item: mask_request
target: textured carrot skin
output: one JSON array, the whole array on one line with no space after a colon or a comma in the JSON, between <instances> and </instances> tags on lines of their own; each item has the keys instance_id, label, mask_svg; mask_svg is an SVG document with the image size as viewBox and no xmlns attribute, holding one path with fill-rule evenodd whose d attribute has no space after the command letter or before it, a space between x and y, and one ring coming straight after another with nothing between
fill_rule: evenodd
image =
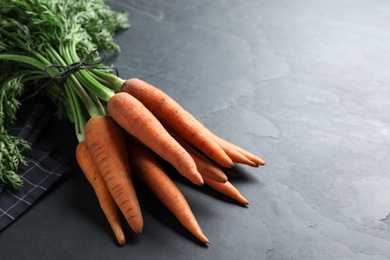
<instances>
[{"instance_id":1,"label":"textured carrot skin","mask_svg":"<svg viewBox=\"0 0 390 260\"><path fill-rule=\"evenodd\" d=\"M188 203L183 195L174 183L164 171L164 170L153 156L150 150L141 144L129 142L128 147L129 160L131 164L133 174L151 190L156 196L172 213L180 222L181 224L203 243L209 243L209 241L202 231Z\"/></svg>"},{"instance_id":2,"label":"textured carrot skin","mask_svg":"<svg viewBox=\"0 0 390 260\"><path fill-rule=\"evenodd\" d=\"M226 195L226 196L230 197L244 205L249 205L249 203L238 190L238 189L233 186L229 181L222 183L216 182L210 179L205 177L204 180L206 185L210 186L211 187L222 194Z\"/></svg>"},{"instance_id":3,"label":"textured carrot skin","mask_svg":"<svg viewBox=\"0 0 390 260\"><path fill-rule=\"evenodd\" d=\"M125 237L120 220L117 206L108 189L106 184L103 179L98 168L95 163L89 151L88 150L86 142L82 141L77 145L76 150L76 158L79 166L83 172L86 178L93 188L99 202L100 206L106 217L117 240L120 245L124 245L126 241L125 242Z\"/></svg>"},{"instance_id":4,"label":"textured carrot skin","mask_svg":"<svg viewBox=\"0 0 390 260\"><path fill-rule=\"evenodd\" d=\"M143 228L143 220L138 200L130 174L130 168L128 163L127 150L124 136L121 128L115 123L111 117L107 116L96 116L89 119L85 128L85 141L90 152L114 200L120 209L126 220L135 233L141 233Z\"/></svg>"},{"instance_id":5,"label":"textured carrot skin","mask_svg":"<svg viewBox=\"0 0 390 260\"><path fill-rule=\"evenodd\" d=\"M192 157L193 158L202 177L206 177L215 181L223 183L227 181L228 179L225 173L217 166L200 153L193 148L187 143L179 137L176 135L171 133L171 134L180 144Z\"/></svg>"},{"instance_id":6,"label":"textured carrot skin","mask_svg":"<svg viewBox=\"0 0 390 260\"><path fill-rule=\"evenodd\" d=\"M196 164L193 159L183 147L172 137L158 120L141 102L131 95L123 91L112 96L107 105L107 108L112 118L131 135L147 146L162 158L173 165L179 173L188 178L189 180L198 185L203 185L203 179L201 175L197 170Z\"/></svg>"},{"instance_id":7,"label":"textured carrot skin","mask_svg":"<svg viewBox=\"0 0 390 260\"><path fill-rule=\"evenodd\" d=\"M196 147L213 160L224 167L230 168L234 166L234 164L232 160L214 140L209 135L205 130L204 132L205 126L202 124L168 95L159 89L139 79L133 78L125 81L124 85L122 87L122 91L127 92L142 102L162 123L166 127L183 139Z\"/></svg>"}]
</instances>

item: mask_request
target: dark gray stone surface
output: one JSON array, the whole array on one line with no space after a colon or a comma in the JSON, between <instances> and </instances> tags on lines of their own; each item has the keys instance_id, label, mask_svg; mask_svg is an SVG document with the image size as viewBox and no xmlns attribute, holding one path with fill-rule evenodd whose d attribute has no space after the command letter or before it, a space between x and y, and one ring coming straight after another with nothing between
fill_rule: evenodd
<instances>
[{"instance_id":1,"label":"dark gray stone surface","mask_svg":"<svg viewBox=\"0 0 390 260\"><path fill-rule=\"evenodd\" d=\"M143 235L136 235L126 228L127 246L118 247L97 203L92 190L73 161L74 171L10 227L0 234L0 259L300 259L390 259L390 183L389 172L390 116L390 47L390 2L378 0L373 1L353 0L334 1L305 0L199 1L122 1L107 1L115 9L129 9L132 28L117 35L116 39L123 49L121 55L112 60L123 78L136 77L146 80L167 92L215 133L261 156L267 163L266 167L256 168L240 166L228 176L250 202L250 206L245 208L206 189L198 189L179 179L177 184L187 198L204 232L212 243L207 247L201 246L146 190L138 189L145 221ZM62 123L51 127L63 129L63 152L72 158L76 142L72 126Z\"/></svg>"}]
</instances>

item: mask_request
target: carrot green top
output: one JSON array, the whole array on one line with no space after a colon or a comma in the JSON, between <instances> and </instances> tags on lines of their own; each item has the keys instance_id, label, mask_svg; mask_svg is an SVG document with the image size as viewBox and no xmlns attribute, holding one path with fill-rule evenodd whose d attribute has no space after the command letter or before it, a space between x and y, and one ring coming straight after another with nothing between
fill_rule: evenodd
<instances>
[{"instance_id":1,"label":"carrot green top","mask_svg":"<svg viewBox=\"0 0 390 260\"><path fill-rule=\"evenodd\" d=\"M28 146L24 141L8 135L7 131L15 123L17 111L21 104L21 99L39 93L51 98L58 107L57 114L59 118L66 118L75 124L76 135L80 141L84 139L84 128L86 120L92 116L107 113L103 104L115 93L119 91L123 81L101 62L101 53L95 50L119 53L121 48L114 42L113 37L116 31L129 28L128 13L124 11L115 12L101 0L1 0L0 6L0 144L5 143L1 151L0 170L0 182L5 183L9 182L17 188L21 186L20 179L16 174L19 162L23 161L22 150Z\"/></svg>"}]
</instances>

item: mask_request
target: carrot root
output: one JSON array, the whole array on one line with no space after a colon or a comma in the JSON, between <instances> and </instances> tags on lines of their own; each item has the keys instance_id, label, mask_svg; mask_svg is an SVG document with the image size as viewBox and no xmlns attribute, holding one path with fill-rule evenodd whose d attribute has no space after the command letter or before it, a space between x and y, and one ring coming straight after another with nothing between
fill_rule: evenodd
<instances>
[{"instance_id":1,"label":"carrot root","mask_svg":"<svg viewBox=\"0 0 390 260\"><path fill-rule=\"evenodd\" d=\"M188 203L183 195L174 183L155 159L149 149L140 144L132 143L128 143L128 149L129 159L131 163L132 170L135 176L143 182L156 196L173 214L178 219L181 224L203 243L209 243L209 241L202 231L192 212Z\"/></svg>"},{"instance_id":2,"label":"carrot root","mask_svg":"<svg viewBox=\"0 0 390 260\"><path fill-rule=\"evenodd\" d=\"M179 137L174 134L171 134L180 144L193 158L202 177L206 177L213 180L217 182L225 183L228 179L226 175L219 167L214 164L204 156L193 148L187 143Z\"/></svg>"},{"instance_id":3,"label":"carrot root","mask_svg":"<svg viewBox=\"0 0 390 260\"><path fill-rule=\"evenodd\" d=\"M158 120L141 102L131 95L123 91L112 96L107 105L107 109L116 122L130 134L151 149L162 158L173 165L179 173L188 178L189 180L198 185L203 185L203 179L201 175L197 170L195 162L185 149L172 137Z\"/></svg>"},{"instance_id":4,"label":"carrot root","mask_svg":"<svg viewBox=\"0 0 390 260\"><path fill-rule=\"evenodd\" d=\"M89 150L108 188L111 195L121 211L129 225L135 233L141 233L143 226L143 219L137 197L130 174L130 168L128 162L126 145L124 136L121 128L115 123L111 117L107 116L96 116L89 119L85 128L85 140Z\"/></svg>"},{"instance_id":5,"label":"carrot root","mask_svg":"<svg viewBox=\"0 0 390 260\"><path fill-rule=\"evenodd\" d=\"M225 152L229 154L236 159L236 162L246 164L250 166L256 167L257 166L263 166L265 165L265 161L259 157L240 147L218 136L211 132L210 133L217 142L225 151Z\"/></svg>"},{"instance_id":6,"label":"carrot root","mask_svg":"<svg viewBox=\"0 0 390 260\"><path fill-rule=\"evenodd\" d=\"M164 126L176 134L181 138L196 147L213 160L222 166L228 168L234 167L233 161L217 143L205 130L205 126L202 124L174 100L164 92L148 83L136 78L132 78L125 81L122 87L122 91L130 94L140 101L161 121Z\"/></svg>"},{"instance_id":7,"label":"carrot root","mask_svg":"<svg viewBox=\"0 0 390 260\"><path fill-rule=\"evenodd\" d=\"M209 186L222 194L223 194L231 198L232 198L242 204L248 206L249 204L248 200L238 191L238 189L233 186L233 184L228 181L225 183L219 183L207 178L204 178L205 184Z\"/></svg>"},{"instance_id":8,"label":"carrot root","mask_svg":"<svg viewBox=\"0 0 390 260\"><path fill-rule=\"evenodd\" d=\"M241 148L219 137L213 133L174 100L161 90L148 83L136 78L125 80L121 90L132 95L142 102L164 125L180 137L189 143L195 146L205 154L219 164L224 167L230 168L234 166L234 162L248 165L254 167L265 164L264 160Z\"/></svg>"},{"instance_id":9,"label":"carrot root","mask_svg":"<svg viewBox=\"0 0 390 260\"><path fill-rule=\"evenodd\" d=\"M217 140L217 141L226 153L233 161L233 162L243 164L254 167L258 167L259 165L259 164L251 160L246 156L237 150L237 149L230 145L225 142L222 142Z\"/></svg>"},{"instance_id":10,"label":"carrot root","mask_svg":"<svg viewBox=\"0 0 390 260\"><path fill-rule=\"evenodd\" d=\"M120 246L126 243L125 237L120 220L117 206L108 189L106 184L103 179L90 153L84 140L77 145L76 152L76 156L78 164L83 172L86 178L93 188L99 202L100 206L103 211Z\"/></svg>"}]
</instances>

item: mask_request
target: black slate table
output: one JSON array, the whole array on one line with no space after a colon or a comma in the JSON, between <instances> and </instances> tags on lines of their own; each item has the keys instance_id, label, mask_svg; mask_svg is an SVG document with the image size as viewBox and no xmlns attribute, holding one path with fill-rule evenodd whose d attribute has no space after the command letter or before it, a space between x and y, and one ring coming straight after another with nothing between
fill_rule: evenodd
<instances>
[{"instance_id":1,"label":"black slate table","mask_svg":"<svg viewBox=\"0 0 390 260\"><path fill-rule=\"evenodd\" d=\"M204 232L211 242L208 248L198 243L146 189L138 190L145 223L143 234L135 235L126 227L127 245L118 247L93 193L74 160L75 139L72 124L55 121L46 132L49 139L55 130L63 134L60 142L64 156L70 157L73 170L56 185L25 214L0 234L0 259L305 259L390 259L390 253L390 148L390 44L390 2L357 0L233 1L141 1L119 0L106 2L115 9L128 9L132 28L117 35L116 40L122 48L122 53L111 60L123 78L138 77L155 85L169 94L214 132L262 157L267 163L265 167L253 168L240 165L229 175L231 181L251 203L246 208L207 189L200 189L178 179L177 184L188 200Z\"/></svg>"}]
</instances>

